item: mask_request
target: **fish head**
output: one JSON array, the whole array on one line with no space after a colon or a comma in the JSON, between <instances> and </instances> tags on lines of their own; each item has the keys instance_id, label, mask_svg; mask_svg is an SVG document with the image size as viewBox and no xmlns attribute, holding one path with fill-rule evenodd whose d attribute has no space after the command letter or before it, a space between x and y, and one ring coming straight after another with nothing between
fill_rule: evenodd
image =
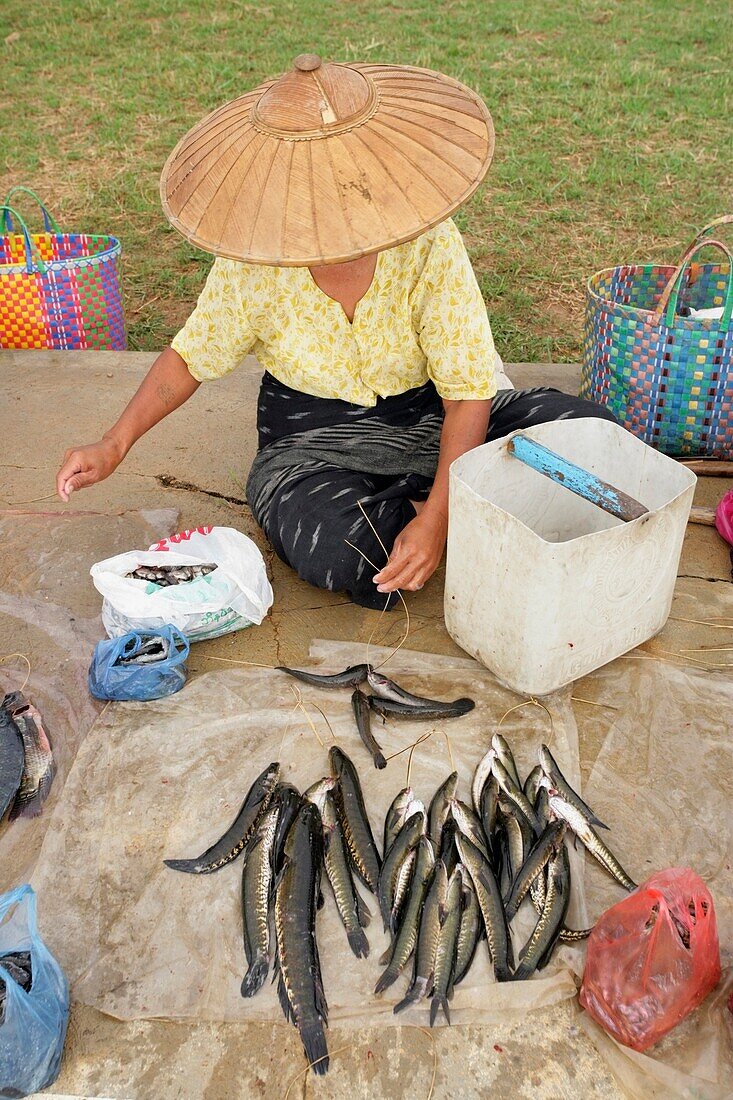
<instances>
[{"instance_id":1,"label":"fish head","mask_svg":"<svg viewBox=\"0 0 733 1100\"><path fill-rule=\"evenodd\" d=\"M304 793L304 799L317 806L319 812L323 812L326 794L334 789L337 783L337 779L332 776L326 776L310 786Z\"/></svg>"}]
</instances>

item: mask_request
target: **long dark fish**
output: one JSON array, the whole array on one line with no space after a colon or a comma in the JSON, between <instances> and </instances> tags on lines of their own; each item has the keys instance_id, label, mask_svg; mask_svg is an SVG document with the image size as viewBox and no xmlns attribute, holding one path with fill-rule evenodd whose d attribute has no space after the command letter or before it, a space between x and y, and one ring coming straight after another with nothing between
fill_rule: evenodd
<instances>
[{"instance_id":1,"label":"long dark fish","mask_svg":"<svg viewBox=\"0 0 733 1100\"><path fill-rule=\"evenodd\" d=\"M220 839L197 858L185 859L163 860L164 864L173 870L195 874L206 874L215 872L235 859L242 852L253 833L259 818L266 810L278 781L280 770L280 763L272 762L257 778L250 789L235 819Z\"/></svg>"},{"instance_id":2,"label":"long dark fish","mask_svg":"<svg viewBox=\"0 0 733 1100\"><path fill-rule=\"evenodd\" d=\"M383 838L383 852L386 854L400 829L406 820L408 806L414 799L414 793L412 787L408 786L398 792L388 810L385 819Z\"/></svg>"},{"instance_id":3,"label":"long dark fish","mask_svg":"<svg viewBox=\"0 0 733 1100\"><path fill-rule=\"evenodd\" d=\"M607 871L613 877L628 891L636 890L636 884L624 869L616 857L595 832L583 813L559 794L551 791L549 799L550 810L553 815L564 820L581 841L585 847Z\"/></svg>"},{"instance_id":4,"label":"long dark fish","mask_svg":"<svg viewBox=\"0 0 733 1100\"><path fill-rule=\"evenodd\" d=\"M454 975L461 920L463 899L462 892L462 867L459 863L449 877L444 908L441 914L440 929L435 957L434 976L434 985L430 1009L430 1027L434 1026L438 1011L442 1009L446 1022L450 1024L449 1001L448 997Z\"/></svg>"},{"instance_id":5,"label":"long dark fish","mask_svg":"<svg viewBox=\"0 0 733 1100\"><path fill-rule=\"evenodd\" d=\"M427 817L423 810L411 816L404 824L384 858L380 872L378 888L378 897L385 930L390 928L401 867L410 851L416 847L420 837L426 833Z\"/></svg>"},{"instance_id":6,"label":"long dark fish","mask_svg":"<svg viewBox=\"0 0 733 1100\"><path fill-rule=\"evenodd\" d=\"M324 795L322 816L324 835L324 862L328 879L332 889L339 914L346 931L348 941L352 951L357 958L366 958L369 954L369 945L364 929L370 923L370 912L359 895L352 878L347 846L342 831L339 819L335 792L331 790Z\"/></svg>"},{"instance_id":7,"label":"long dark fish","mask_svg":"<svg viewBox=\"0 0 733 1100\"><path fill-rule=\"evenodd\" d=\"M398 702L373 696L368 696L371 709L385 719L389 717L403 719L424 721L455 718L462 716L474 709L476 702L467 698L462 698L450 703L438 703L427 706L417 706Z\"/></svg>"},{"instance_id":8,"label":"long dark fish","mask_svg":"<svg viewBox=\"0 0 733 1100\"><path fill-rule=\"evenodd\" d=\"M539 750L540 768L547 780L541 783L546 788L551 785L563 798L577 809L592 825L608 830L609 827L602 822L569 783L568 783L547 746L543 744Z\"/></svg>"},{"instance_id":9,"label":"long dark fish","mask_svg":"<svg viewBox=\"0 0 733 1100\"><path fill-rule=\"evenodd\" d=\"M267 976L270 959L270 939L269 910L273 882L272 851L280 807L271 803L270 807L260 819L254 836L250 842L243 865L241 894L243 921L243 936L248 969L241 986L242 997L252 997L262 986Z\"/></svg>"},{"instance_id":10,"label":"long dark fish","mask_svg":"<svg viewBox=\"0 0 733 1100\"><path fill-rule=\"evenodd\" d=\"M546 866L563 844L567 825L561 821L553 821L544 830L535 843L517 874L505 906L507 918L510 922L516 914L520 905L536 878L542 875Z\"/></svg>"},{"instance_id":11,"label":"long dark fish","mask_svg":"<svg viewBox=\"0 0 733 1100\"><path fill-rule=\"evenodd\" d=\"M456 838L456 842L462 862L472 881L474 887L486 930L489 951L497 981L507 981L511 976L510 965L512 961L511 940L499 888L490 865L481 853L469 839L459 833Z\"/></svg>"},{"instance_id":12,"label":"long dark fish","mask_svg":"<svg viewBox=\"0 0 733 1100\"><path fill-rule=\"evenodd\" d=\"M22 780L9 814L10 821L20 817L34 817L39 815L51 788L56 770L50 743L38 710L19 692L14 692L4 698L3 708L10 712L20 732L24 749L24 763Z\"/></svg>"},{"instance_id":13,"label":"long dark fish","mask_svg":"<svg viewBox=\"0 0 733 1100\"><path fill-rule=\"evenodd\" d=\"M458 781L458 774L455 770L448 777L436 790L429 807L428 816L428 835L438 849L440 846L443 826L450 813L450 804L456 793Z\"/></svg>"},{"instance_id":14,"label":"long dark fish","mask_svg":"<svg viewBox=\"0 0 733 1100\"><path fill-rule=\"evenodd\" d=\"M397 934L391 946L379 961L386 966L374 989L377 996L394 983L409 960L417 942L421 915L435 860L433 845L428 838L422 837L418 843L416 861L410 891L407 898Z\"/></svg>"},{"instance_id":15,"label":"long dark fish","mask_svg":"<svg viewBox=\"0 0 733 1100\"><path fill-rule=\"evenodd\" d=\"M349 757L337 746L332 746L329 752L329 762L332 773L339 781L337 804L344 837L347 843L350 857L354 869L365 884L373 893L377 892L380 868L381 864L369 821L357 772Z\"/></svg>"},{"instance_id":16,"label":"long dark fish","mask_svg":"<svg viewBox=\"0 0 733 1100\"><path fill-rule=\"evenodd\" d=\"M352 695L352 704L358 731L362 741L372 757L376 769L383 769L388 765L380 746L371 731L371 711L368 697L356 687Z\"/></svg>"},{"instance_id":17,"label":"long dark fish","mask_svg":"<svg viewBox=\"0 0 733 1100\"><path fill-rule=\"evenodd\" d=\"M433 868L424 905L421 913L413 977L403 1000L394 1006L393 1012L397 1013L429 996L433 989L437 952L441 927L441 916L445 911L448 881L445 866L438 858Z\"/></svg>"},{"instance_id":18,"label":"long dark fish","mask_svg":"<svg viewBox=\"0 0 733 1100\"><path fill-rule=\"evenodd\" d=\"M464 868L463 875L463 904L457 944L455 970L452 982L452 986L459 984L465 977L468 972L473 961L482 931L482 917L476 893ZM449 997L453 994L451 986Z\"/></svg>"},{"instance_id":19,"label":"long dark fish","mask_svg":"<svg viewBox=\"0 0 733 1100\"><path fill-rule=\"evenodd\" d=\"M329 1063L325 1029L327 1024L328 1008L324 992L316 935L316 914L323 849L322 823L317 807L306 802L301 808L286 838L284 867L276 887L274 905L278 972L278 996L286 1019L292 1021L298 1029L307 1060L316 1075L327 1073Z\"/></svg>"},{"instance_id":20,"label":"long dark fish","mask_svg":"<svg viewBox=\"0 0 733 1100\"><path fill-rule=\"evenodd\" d=\"M441 708L471 702L471 700L461 699L450 702L433 699L412 694L381 673L371 668L367 675L367 681L375 696L381 699L412 707L427 709Z\"/></svg>"},{"instance_id":21,"label":"long dark fish","mask_svg":"<svg viewBox=\"0 0 733 1100\"><path fill-rule=\"evenodd\" d=\"M0 708L0 820L4 816L8 808L14 800L20 786L23 775L24 763L24 747L20 730L7 710Z\"/></svg>"},{"instance_id":22,"label":"long dark fish","mask_svg":"<svg viewBox=\"0 0 733 1100\"><path fill-rule=\"evenodd\" d=\"M294 785L287 783L277 784L272 796L272 804L279 807L279 814L273 846L273 868L276 875L281 871L284 855L284 845L287 834L302 804L302 796Z\"/></svg>"},{"instance_id":23,"label":"long dark fish","mask_svg":"<svg viewBox=\"0 0 733 1100\"><path fill-rule=\"evenodd\" d=\"M369 668L365 663L348 667L340 673L323 675L295 669L284 666L276 666L278 671L282 671L307 684L328 689L353 688L366 681Z\"/></svg>"},{"instance_id":24,"label":"long dark fish","mask_svg":"<svg viewBox=\"0 0 733 1100\"><path fill-rule=\"evenodd\" d=\"M565 861L561 852L557 852L550 862L546 898L542 913L528 942L520 955L520 963L513 976L513 980L525 980L541 965L548 960L563 925L569 902L570 888L569 866Z\"/></svg>"}]
</instances>

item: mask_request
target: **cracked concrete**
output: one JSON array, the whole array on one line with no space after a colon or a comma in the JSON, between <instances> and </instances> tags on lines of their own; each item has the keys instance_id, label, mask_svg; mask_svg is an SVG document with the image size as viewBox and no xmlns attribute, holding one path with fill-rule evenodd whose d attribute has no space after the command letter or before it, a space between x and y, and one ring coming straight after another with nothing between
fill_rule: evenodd
<instances>
[{"instance_id":1,"label":"cracked concrete","mask_svg":"<svg viewBox=\"0 0 733 1100\"><path fill-rule=\"evenodd\" d=\"M289 1026L223 1025L167 1020L122 1022L75 1003L61 1075L52 1092L58 1095L166 1100L170 1098L228 1100L264 1095L283 1096L292 1081L290 1096L393 1098L407 1094L426 1097L435 1071L435 1097L615 1098L624 1095L576 1022L575 1009L567 1004L492 1028L443 1028L431 1038L414 1028L331 1030L333 1069L324 1081L297 1077L303 1066L298 1042ZM244 481L256 446L255 411L258 369L250 359L241 370L199 390L193 399L136 445L119 471L108 481L73 497L69 507L47 499L22 513L40 543L51 536L65 549L64 568L86 572L90 564L140 540L140 524L128 513L165 508L177 509L179 529L209 523L234 526L253 537L263 551L276 596L273 611L262 626L194 646L189 663L191 676L222 666L211 657L270 665L302 662L314 637L366 641L378 626L375 642L400 639L403 616L384 616L356 607L337 593L320 592L297 580L266 544L244 503ZM153 358L152 354L1 352L6 399L0 409L0 496L24 502L52 493L57 464L68 446L96 440L133 392ZM711 585L730 581L730 562L726 546L709 527L689 527L686 537L675 604L677 615L691 618ZM410 597L411 647L437 653L459 654L442 623L442 569L426 588ZM19 622L9 604L0 618L0 653L26 649L40 668L63 665L62 649L44 652L41 633L30 623ZM61 604L67 582L64 572L16 578L10 551L0 567L0 593L22 587L37 599ZM577 366L519 365L508 370L517 385L551 384L576 393L579 375ZM708 641L706 628L674 619L648 647L679 651ZM84 631L100 634L98 596L90 584L78 587L74 614ZM706 478L699 483L695 503L710 506L731 486L730 480ZM586 775L600 747L581 732L583 771ZM86 692L81 675L75 691ZM207 1083L192 1091L191 1080ZM6 523L13 507L1 512Z\"/></svg>"}]
</instances>

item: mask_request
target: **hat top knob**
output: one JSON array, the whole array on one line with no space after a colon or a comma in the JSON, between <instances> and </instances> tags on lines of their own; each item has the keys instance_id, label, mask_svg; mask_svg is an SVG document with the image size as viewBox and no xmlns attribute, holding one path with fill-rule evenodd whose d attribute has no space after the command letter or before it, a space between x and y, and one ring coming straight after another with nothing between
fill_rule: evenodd
<instances>
[{"instance_id":1,"label":"hat top knob","mask_svg":"<svg viewBox=\"0 0 733 1100\"><path fill-rule=\"evenodd\" d=\"M304 53L296 57L294 61L294 68L300 71L305 72L313 71L321 67L322 63L321 57L315 54Z\"/></svg>"}]
</instances>

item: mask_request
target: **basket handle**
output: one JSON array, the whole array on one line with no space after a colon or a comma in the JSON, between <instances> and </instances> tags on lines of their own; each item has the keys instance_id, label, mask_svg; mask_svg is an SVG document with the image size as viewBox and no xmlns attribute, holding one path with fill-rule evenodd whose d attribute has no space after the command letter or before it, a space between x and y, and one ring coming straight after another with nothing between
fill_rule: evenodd
<instances>
[{"instance_id":1,"label":"basket handle","mask_svg":"<svg viewBox=\"0 0 733 1100\"><path fill-rule=\"evenodd\" d=\"M695 238L695 243L704 237L715 228L719 226L733 223L733 215L729 214L716 218L701 229Z\"/></svg>"},{"instance_id":2,"label":"basket handle","mask_svg":"<svg viewBox=\"0 0 733 1100\"><path fill-rule=\"evenodd\" d=\"M3 206L7 207L10 205L12 197L17 194L24 193L30 195L34 201L38 204L43 215L45 231L51 233L61 234L62 232L56 220L36 193L28 187L23 185L16 185L9 190L3 202ZM5 232L13 232L13 225L10 213L6 209L4 213L3 222Z\"/></svg>"},{"instance_id":3,"label":"basket handle","mask_svg":"<svg viewBox=\"0 0 733 1100\"><path fill-rule=\"evenodd\" d=\"M29 275L34 273L34 257L35 259L35 265L39 273L46 274L47 269L35 245L32 241L29 231L24 221L15 209L4 204L0 208L4 218L9 213L17 219L20 232L23 234L25 241L25 251L26 271Z\"/></svg>"},{"instance_id":4,"label":"basket handle","mask_svg":"<svg viewBox=\"0 0 733 1100\"><path fill-rule=\"evenodd\" d=\"M665 322L668 328L673 326L679 293L684 275L695 254L705 247L716 247L724 252L729 262L728 285L721 320L722 325L730 324L733 307L733 254L726 244L714 238L705 238L693 242L688 248L666 286L652 315L652 322L659 327L666 310Z\"/></svg>"}]
</instances>

